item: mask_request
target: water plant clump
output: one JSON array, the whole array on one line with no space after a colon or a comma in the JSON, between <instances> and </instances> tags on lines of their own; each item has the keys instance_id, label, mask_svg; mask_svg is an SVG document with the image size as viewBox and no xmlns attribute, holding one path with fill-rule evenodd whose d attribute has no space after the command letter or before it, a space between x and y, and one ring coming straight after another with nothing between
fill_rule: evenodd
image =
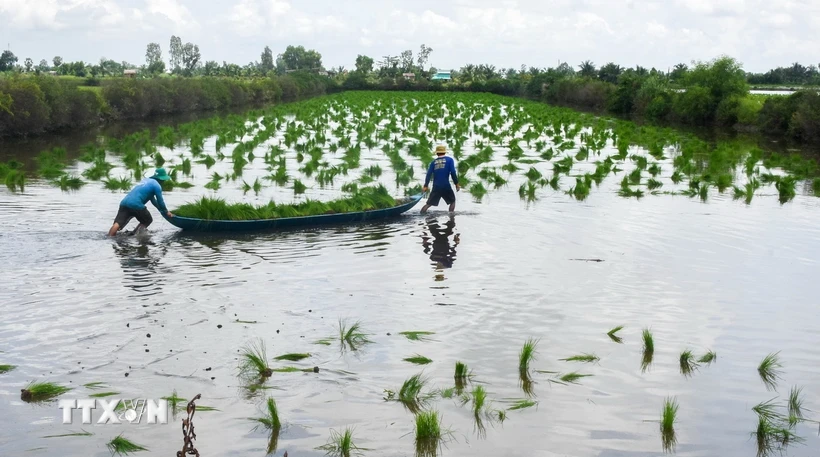
<instances>
[{"instance_id":1,"label":"water plant clump","mask_svg":"<svg viewBox=\"0 0 820 457\"><path fill-rule=\"evenodd\" d=\"M108 449L114 454L121 455L126 455L140 451L147 451L149 448L137 444L125 438L121 434L109 441L107 444Z\"/></svg>"},{"instance_id":2,"label":"water plant clump","mask_svg":"<svg viewBox=\"0 0 820 457\"><path fill-rule=\"evenodd\" d=\"M309 353L288 353L275 357L274 360L281 361L281 360L294 361L299 361L309 357L312 355Z\"/></svg>"},{"instance_id":3,"label":"water plant clump","mask_svg":"<svg viewBox=\"0 0 820 457\"><path fill-rule=\"evenodd\" d=\"M316 449L325 451L326 455L330 455L336 457L350 457L354 455L361 455L363 450L367 450L367 449L356 446L353 440L353 430L347 426L342 432L334 430L330 430L330 437L328 443L322 446L317 447Z\"/></svg>"},{"instance_id":4,"label":"water plant clump","mask_svg":"<svg viewBox=\"0 0 820 457\"><path fill-rule=\"evenodd\" d=\"M585 354L575 355L567 358L561 359L561 361L576 362L591 363L599 361L601 359L597 355L584 353Z\"/></svg>"},{"instance_id":5,"label":"water plant clump","mask_svg":"<svg viewBox=\"0 0 820 457\"><path fill-rule=\"evenodd\" d=\"M15 369L16 367L15 365L5 364L0 364L0 374L4 374L9 372Z\"/></svg>"},{"instance_id":6,"label":"water plant clump","mask_svg":"<svg viewBox=\"0 0 820 457\"><path fill-rule=\"evenodd\" d=\"M275 399L272 397L267 397L265 404L264 415L253 419L255 421L261 424L266 428L277 432L282 428L277 405Z\"/></svg>"},{"instance_id":7,"label":"water plant clump","mask_svg":"<svg viewBox=\"0 0 820 457\"><path fill-rule=\"evenodd\" d=\"M346 321L339 319L339 338L343 348L348 346L354 350L361 346L372 342L367 337L362 328L361 322L357 321L349 325Z\"/></svg>"},{"instance_id":8,"label":"water plant clump","mask_svg":"<svg viewBox=\"0 0 820 457\"><path fill-rule=\"evenodd\" d=\"M443 429L441 423L441 417L438 411L431 410L419 412L415 417L415 453L416 457L436 457L440 448L447 436L453 434L448 430Z\"/></svg>"},{"instance_id":9,"label":"water plant clump","mask_svg":"<svg viewBox=\"0 0 820 457\"><path fill-rule=\"evenodd\" d=\"M560 376L557 378L560 383L571 384L578 384L581 379L588 377L595 376L591 374L584 374L577 372L572 372Z\"/></svg>"},{"instance_id":10,"label":"water plant clump","mask_svg":"<svg viewBox=\"0 0 820 457\"><path fill-rule=\"evenodd\" d=\"M433 362L432 360L424 356L417 354L416 355L406 358L402 360L413 364L422 365L429 364Z\"/></svg>"},{"instance_id":11,"label":"water plant clump","mask_svg":"<svg viewBox=\"0 0 820 457\"><path fill-rule=\"evenodd\" d=\"M72 388L49 382L44 382L42 383L30 383L23 389L21 389L21 400L28 402L34 402L47 401L72 390Z\"/></svg>"},{"instance_id":12,"label":"water plant clump","mask_svg":"<svg viewBox=\"0 0 820 457\"><path fill-rule=\"evenodd\" d=\"M241 349L239 367L240 376L245 378L268 377L272 376L272 370L268 363L266 348L264 341L261 339L257 339L248 343Z\"/></svg>"},{"instance_id":13,"label":"water plant clump","mask_svg":"<svg viewBox=\"0 0 820 457\"><path fill-rule=\"evenodd\" d=\"M621 331L624 327L623 325L619 325L607 332L607 336L613 341L617 343L621 343L623 342L622 338L617 335L617 333Z\"/></svg>"},{"instance_id":14,"label":"water plant clump","mask_svg":"<svg viewBox=\"0 0 820 457\"><path fill-rule=\"evenodd\" d=\"M435 332L423 331L406 331L402 332L399 332L399 334L404 336L408 339L412 341L422 341L426 340L428 336L436 334Z\"/></svg>"},{"instance_id":15,"label":"water plant clump","mask_svg":"<svg viewBox=\"0 0 820 457\"><path fill-rule=\"evenodd\" d=\"M651 364L653 360L654 352L654 340L653 336L651 332L648 328L644 328L642 332L643 348L643 352L641 365L642 371L646 371L646 370Z\"/></svg>"},{"instance_id":16,"label":"water plant clump","mask_svg":"<svg viewBox=\"0 0 820 457\"><path fill-rule=\"evenodd\" d=\"M672 452L676 446L677 440L674 427L679 407L678 401L674 398L666 398L663 405L660 424L660 428L662 440L662 445L665 452Z\"/></svg>"},{"instance_id":17,"label":"water plant clump","mask_svg":"<svg viewBox=\"0 0 820 457\"><path fill-rule=\"evenodd\" d=\"M64 174L58 178L52 181L55 186L60 188L62 191L77 190L84 186L85 182L80 178L76 176Z\"/></svg>"},{"instance_id":18,"label":"water plant clump","mask_svg":"<svg viewBox=\"0 0 820 457\"><path fill-rule=\"evenodd\" d=\"M699 365L694 356L691 350L686 349L680 355L679 359L680 371L683 375L687 377L691 375L693 371L697 370Z\"/></svg>"},{"instance_id":19,"label":"water plant clump","mask_svg":"<svg viewBox=\"0 0 820 457\"><path fill-rule=\"evenodd\" d=\"M265 205L255 206L244 203L230 204L223 200L218 198L203 197L193 203L185 204L172 211L175 215L186 217L210 220L246 220L275 219L285 217L293 217L368 211L396 206L398 202L383 186L362 188L355 194L347 198L324 202L309 200L296 204L278 204L271 202Z\"/></svg>"},{"instance_id":20,"label":"water plant clump","mask_svg":"<svg viewBox=\"0 0 820 457\"><path fill-rule=\"evenodd\" d=\"M776 390L777 384L781 376L782 371L781 370L782 366L779 359L779 352L775 353L770 353L763 359L758 367L758 373L761 379L768 390Z\"/></svg>"},{"instance_id":21,"label":"water plant clump","mask_svg":"<svg viewBox=\"0 0 820 457\"><path fill-rule=\"evenodd\" d=\"M517 410L521 410L537 406L538 402L534 400L530 399L524 399L513 402L512 406L506 409L512 411Z\"/></svg>"},{"instance_id":22,"label":"water plant clump","mask_svg":"<svg viewBox=\"0 0 820 457\"><path fill-rule=\"evenodd\" d=\"M519 354L519 376L521 380L530 380L530 364L535 360L536 348L538 343L537 339L530 338L524 344Z\"/></svg>"},{"instance_id":23,"label":"water plant clump","mask_svg":"<svg viewBox=\"0 0 820 457\"><path fill-rule=\"evenodd\" d=\"M698 359L698 363L710 365L716 361L717 357L717 355L715 351L709 350L709 351Z\"/></svg>"}]
</instances>

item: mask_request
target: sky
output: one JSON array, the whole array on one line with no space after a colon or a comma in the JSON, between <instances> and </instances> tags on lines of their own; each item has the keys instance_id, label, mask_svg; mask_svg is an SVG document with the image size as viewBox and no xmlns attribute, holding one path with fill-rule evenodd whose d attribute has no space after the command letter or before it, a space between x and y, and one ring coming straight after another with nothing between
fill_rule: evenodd
<instances>
[{"instance_id":1,"label":"sky","mask_svg":"<svg viewBox=\"0 0 820 457\"><path fill-rule=\"evenodd\" d=\"M600 66L611 61L626 67L641 66L666 70L679 63L710 60L723 54L739 59L746 71L761 72L795 62L818 65L820 57L820 0L424 0L75 0L0 0L0 47L12 49L21 64L26 57L50 60L57 55L68 61L98 62L101 57L143 65L148 42L160 43L165 61L171 34L198 45L204 60L225 61L242 65L259 60L266 44L276 55L292 44L320 51L326 68L342 66L353 70L356 56L363 53L379 61L385 56L396 56L408 48L416 53L422 43L433 49L428 64L439 69L457 69L468 63L488 63L500 68L527 66L553 67L564 61L575 66L588 59Z\"/></svg>"}]
</instances>

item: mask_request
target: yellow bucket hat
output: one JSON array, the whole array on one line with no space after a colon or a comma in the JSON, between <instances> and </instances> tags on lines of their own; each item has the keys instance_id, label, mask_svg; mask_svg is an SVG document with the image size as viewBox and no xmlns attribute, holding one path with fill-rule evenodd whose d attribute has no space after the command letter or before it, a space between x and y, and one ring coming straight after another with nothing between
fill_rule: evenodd
<instances>
[{"instance_id":1,"label":"yellow bucket hat","mask_svg":"<svg viewBox=\"0 0 820 457\"><path fill-rule=\"evenodd\" d=\"M436 146L435 153L440 155L445 154L446 154L446 147L442 145Z\"/></svg>"}]
</instances>

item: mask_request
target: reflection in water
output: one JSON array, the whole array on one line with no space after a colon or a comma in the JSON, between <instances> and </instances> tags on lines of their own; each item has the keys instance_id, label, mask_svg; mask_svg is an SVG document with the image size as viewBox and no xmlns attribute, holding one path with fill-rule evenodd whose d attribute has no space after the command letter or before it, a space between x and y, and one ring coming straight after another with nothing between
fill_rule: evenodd
<instances>
[{"instance_id":1,"label":"reflection in water","mask_svg":"<svg viewBox=\"0 0 820 457\"><path fill-rule=\"evenodd\" d=\"M160 261L166 254L168 249L164 242L157 247L147 236L125 237L120 236L116 238L112 244L115 253L119 258L124 274L123 280L125 287L132 289L140 296L152 295L160 290L164 282L164 271L159 270Z\"/></svg>"},{"instance_id":2,"label":"reflection in water","mask_svg":"<svg viewBox=\"0 0 820 457\"><path fill-rule=\"evenodd\" d=\"M434 262L435 270L440 272L444 269L452 268L454 262L456 257L456 248L460 241L460 233L454 233L455 225L455 219L454 215L449 215L448 221L442 226L436 218L431 218L427 219L427 227L429 234L422 235L422 244L425 253L430 255L430 260ZM451 247L450 240L452 234L454 243Z\"/></svg>"}]
</instances>

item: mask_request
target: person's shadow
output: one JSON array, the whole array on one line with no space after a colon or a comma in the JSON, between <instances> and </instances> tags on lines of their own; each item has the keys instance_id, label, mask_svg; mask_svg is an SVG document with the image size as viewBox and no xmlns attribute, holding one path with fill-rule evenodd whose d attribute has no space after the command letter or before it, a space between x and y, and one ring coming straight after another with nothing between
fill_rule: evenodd
<instances>
[{"instance_id":1,"label":"person's shadow","mask_svg":"<svg viewBox=\"0 0 820 457\"><path fill-rule=\"evenodd\" d=\"M124 274L123 278L124 286L133 290L140 298L156 294L161 290L165 282L164 277L165 270L161 265L162 258L166 255L168 248L164 244L157 245L148 239L144 239L138 236L116 239L112 244L115 255L119 258L120 264Z\"/></svg>"},{"instance_id":2,"label":"person's shadow","mask_svg":"<svg viewBox=\"0 0 820 457\"><path fill-rule=\"evenodd\" d=\"M422 244L425 254L429 254L435 270L440 270L452 268L456 257L456 248L460 241L460 234L454 232L456 225L454 215L450 215L446 223L442 224L435 218L428 218L426 223L429 233L422 235ZM453 243L451 246L450 239L453 235Z\"/></svg>"}]
</instances>

